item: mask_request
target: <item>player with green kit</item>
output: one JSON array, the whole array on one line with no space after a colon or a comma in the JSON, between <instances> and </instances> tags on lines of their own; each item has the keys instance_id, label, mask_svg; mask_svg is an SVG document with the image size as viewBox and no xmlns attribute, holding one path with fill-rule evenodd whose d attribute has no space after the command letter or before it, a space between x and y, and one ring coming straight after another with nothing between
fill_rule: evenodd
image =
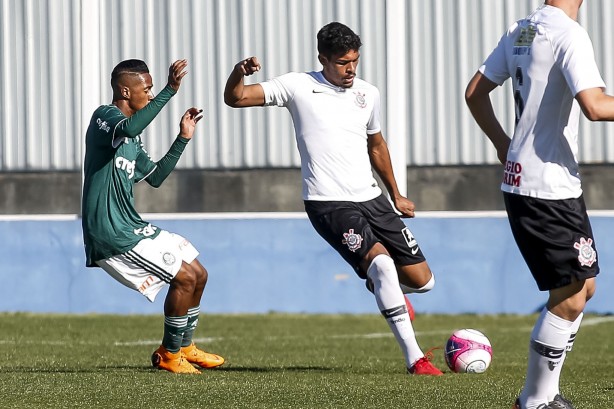
<instances>
[{"instance_id":1,"label":"player with green kit","mask_svg":"<svg viewBox=\"0 0 614 409\"><path fill-rule=\"evenodd\" d=\"M82 223L87 266L101 268L120 283L139 292L152 302L166 284L170 285L164 304L164 333L161 345L152 355L152 363L155 367L176 373L200 373L193 365L205 368L217 367L225 362L222 357L202 351L195 346L192 340L200 312L200 302L208 277L207 271L197 259L199 253L188 240L181 236L161 229L143 220L134 207L133 184L144 181L158 188L175 167L185 148L193 136L197 122L202 118L201 110L190 107L181 118L179 133L166 154L156 163L150 158L142 143L141 134L178 90L186 73L187 60L176 60L169 68L168 85L154 98L152 78L144 61L132 59L120 62L114 69L111 76L113 99L112 104L100 106L93 114L86 134L85 175L82 203Z\"/></svg>"}]
</instances>

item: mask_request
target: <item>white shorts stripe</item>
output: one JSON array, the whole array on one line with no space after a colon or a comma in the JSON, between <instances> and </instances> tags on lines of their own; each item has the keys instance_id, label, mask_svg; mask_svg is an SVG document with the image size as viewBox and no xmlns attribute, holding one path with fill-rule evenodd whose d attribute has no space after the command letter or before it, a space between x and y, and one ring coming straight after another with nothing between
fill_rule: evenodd
<instances>
[{"instance_id":1,"label":"white shorts stripe","mask_svg":"<svg viewBox=\"0 0 614 409\"><path fill-rule=\"evenodd\" d=\"M139 266L144 270L150 272L168 284L172 280L173 276L138 254L131 250L125 253L126 258L133 262L135 265Z\"/></svg>"},{"instance_id":2,"label":"white shorts stripe","mask_svg":"<svg viewBox=\"0 0 614 409\"><path fill-rule=\"evenodd\" d=\"M155 239L146 238L140 241L132 250L106 259L97 261L97 264L116 280L126 286L139 292L153 302L156 296L165 285L171 282L180 270L183 262L190 264L195 260L199 253L188 240L179 235L162 230Z\"/></svg>"}]
</instances>

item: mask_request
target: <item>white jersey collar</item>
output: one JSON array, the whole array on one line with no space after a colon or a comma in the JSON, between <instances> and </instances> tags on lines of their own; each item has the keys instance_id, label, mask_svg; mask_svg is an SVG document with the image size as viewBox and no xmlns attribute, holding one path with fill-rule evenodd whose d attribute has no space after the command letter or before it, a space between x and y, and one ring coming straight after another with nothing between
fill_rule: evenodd
<instances>
[{"instance_id":1,"label":"white jersey collar","mask_svg":"<svg viewBox=\"0 0 614 409\"><path fill-rule=\"evenodd\" d=\"M324 76L322 71L317 72L313 71L308 73L311 77L315 79L319 84L334 90L337 92L345 92L349 89L352 87L348 88L340 87L333 84L328 81Z\"/></svg>"}]
</instances>

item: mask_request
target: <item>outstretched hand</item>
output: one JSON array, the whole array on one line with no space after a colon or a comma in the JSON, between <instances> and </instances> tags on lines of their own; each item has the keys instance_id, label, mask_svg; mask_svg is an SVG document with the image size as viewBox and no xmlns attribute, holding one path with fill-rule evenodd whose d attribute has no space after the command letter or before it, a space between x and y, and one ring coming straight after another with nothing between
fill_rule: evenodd
<instances>
[{"instance_id":1,"label":"outstretched hand","mask_svg":"<svg viewBox=\"0 0 614 409\"><path fill-rule=\"evenodd\" d=\"M180 130L179 135L187 139L191 139L193 135L198 121L203 118L203 110L193 107L188 109L182 117L180 123Z\"/></svg>"},{"instance_id":2,"label":"outstretched hand","mask_svg":"<svg viewBox=\"0 0 614 409\"><path fill-rule=\"evenodd\" d=\"M261 69L261 66L256 57L250 57L243 60L236 64L235 68L238 72L244 76L249 76L255 73Z\"/></svg>"},{"instance_id":3,"label":"outstretched hand","mask_svg":"<svg viewBox=\"0 0 614 409\"><path fill-rule=\"evenodd\" d=\"M187 74L186 68L188 63L186 59L185 59L175 61L169 68L168 83L169 87L170 86L177 92L180 86L182 78Z\"/></svg>"},{"instance_id":4,"label":"outstretched hand","mask_svg":"<svg viewBox=\"0 0 614 409\"><path fill-rule=\"evenodd\" d=\"M415 217L415 206L414 202L402 196L400 196L394 199L394 204L397 209L401 214L401 218L411 218Z\"/></svg>"}]
</instances>

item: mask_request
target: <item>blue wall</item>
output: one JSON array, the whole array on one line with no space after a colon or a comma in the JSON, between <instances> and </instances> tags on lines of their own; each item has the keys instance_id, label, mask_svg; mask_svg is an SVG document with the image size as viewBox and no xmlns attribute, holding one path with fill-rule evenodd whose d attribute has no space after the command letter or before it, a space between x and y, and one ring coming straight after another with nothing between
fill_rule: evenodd
<instances>
[{"instance_id":1,"label":"blue wall","mask_svg":"<svg viewBox=\"0 0 614 409\"><path fill-rule=\"evenodd\" d=\"M203 299L202 310L211 313L307 312L312 313L377 313L375 301L362 282L342 260L313 230L303 214L285 215L281 218L260 214L253 218L223 218L207 215L184 218L157 219L152 214L149 220L162 228L181 234L190 240L201 253L199 258L209 272L209 281ZM538 291L516 247L503 213L492 213L439 214L432 213L407 221L436 275L436 286L432 292L410 296L416 311L424 313L532 313L546 301L546 294ZM52 312L57 313L161 313L165 292L160 293L155 303L150 303L139 294L120 285L99 269L85 268L80 221L72 216L58 219L21 220L6 218L0 220L0 311ZM590 312L614 313L614 304L610 292L614 285L614 257L612 253L614 224L614 216L591 216L602 272L598 278L596 295L587 307Z\"/></svg>"}]
</instances>

